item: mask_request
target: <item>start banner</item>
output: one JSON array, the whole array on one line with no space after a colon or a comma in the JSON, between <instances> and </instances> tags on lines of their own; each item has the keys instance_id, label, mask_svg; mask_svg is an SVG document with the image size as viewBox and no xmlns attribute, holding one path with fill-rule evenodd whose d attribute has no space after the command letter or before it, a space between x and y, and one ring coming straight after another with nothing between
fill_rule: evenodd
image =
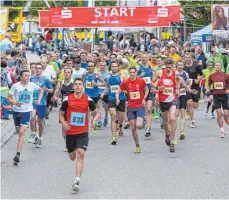
<instances>
[{"instance_id":1,"label":"start banner","mask_svg":"<svg viewBox=\"0 0 229 200\"><path fill-rule=\"evenodd\" d=\"M50 8L49 10L45 10L39 11L39 17L40 27L44 28L48 27L53 28L68 28L72 27L81 28L111 27L150 27L155 26L160 27L169 26L170 22L180 22L180 6L153 6L151 7L89 7L91 8L85 7L59 8Z\"/></svg>"}]
</instances>

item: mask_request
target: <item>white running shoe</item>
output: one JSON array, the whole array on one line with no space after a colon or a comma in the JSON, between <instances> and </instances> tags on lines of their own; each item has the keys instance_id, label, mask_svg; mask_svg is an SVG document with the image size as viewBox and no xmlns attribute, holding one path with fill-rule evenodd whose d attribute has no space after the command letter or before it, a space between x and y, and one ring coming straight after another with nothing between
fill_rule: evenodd
<instances>
[{"instance_id":1,"label":"white running shoe","mask_svg":"<svg viewBox=\"0 0 229 200\"><path fill-rule=\"evenodd\" d=\"M28 140L28 143L32 143L33 142L36 135L34 134L30 134L30 136Z\"/></svg>"},{"instance_id":2,"label":"white running shoe","mask_svg":"<svg viewBox=\"0 0 229 200\"><path fill-rule=\"evenodd\" d=\"M195 128L196 127L194 119L191 123L190 128Z\"/></svg>"}]
</instances>

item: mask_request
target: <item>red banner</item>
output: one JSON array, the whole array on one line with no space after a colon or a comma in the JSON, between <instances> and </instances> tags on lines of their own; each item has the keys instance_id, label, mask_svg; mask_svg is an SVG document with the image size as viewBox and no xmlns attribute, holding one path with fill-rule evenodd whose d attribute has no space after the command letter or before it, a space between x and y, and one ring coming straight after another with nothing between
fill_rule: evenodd
<instances>
[{"instance_id":1,"label":"red banner","mask_svg":"<svg viewBox=\"0 0 229 200\"><path fill-rule=\"evenodd\" d=\"M62 8L51 8L48 10L39 11L40 27L61 28L66 28L75 27L82 28L105 27L141 27L164 26L169 26L169 22L180 22L180 6L154 6L152 7L96 7L88 8L84 7Z\"/></svg>"}]
</instances>

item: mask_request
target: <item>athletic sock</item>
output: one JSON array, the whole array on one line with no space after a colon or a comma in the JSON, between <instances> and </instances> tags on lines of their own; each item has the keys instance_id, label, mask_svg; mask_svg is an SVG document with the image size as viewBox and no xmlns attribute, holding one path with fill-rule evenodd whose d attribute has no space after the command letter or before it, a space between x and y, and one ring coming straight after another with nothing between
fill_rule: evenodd
<instances>
[{"instance_id":1,"label":"athletic sock","mask_svg":"<svg viewBox=\"0 0 229 200\"><path fill-rule=\"evenodd\" d=\"M215 107L213 104L212 109L212 115L214 113Z\"/></svg>"},{"instance_id":2,"label":"athletic sock","mask_svg":"<svg viewBox=\"0 0 229 200\"><path fill-rule=\"evenodd\" d=\"M220 128L221 132L225 132L224 128L222 127Z\"/></svg>"},{"instance_id":3,"label":"athletic sock","mask_svg":"<svg viewBox=\"0 0 229 200\"><path fill-rule=\"evenodd\" d=\"M207 107L207 109L208 111L211 104L211 102L208 102Z\"/></svg>"},{"instance_id":4,"label":"athletic sock","mask_svg":"<svg viewBox=\"0 0 229 200\"><path fill-rule=\"evenodd\" d=\"M79 182L80 181L80 177L75 177L75 182Z\"/></svg>"}]
</instances>

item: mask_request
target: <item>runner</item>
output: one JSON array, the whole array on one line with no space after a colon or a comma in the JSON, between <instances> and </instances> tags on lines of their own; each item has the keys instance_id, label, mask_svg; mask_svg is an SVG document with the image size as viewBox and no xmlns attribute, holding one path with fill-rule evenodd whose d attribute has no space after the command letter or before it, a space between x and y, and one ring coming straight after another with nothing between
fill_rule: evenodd
<instances>
[{"instance_id":1,"label":"runner","mask_svg":"<svg viewBox=\"0 0 229 200\"><path fill-rule=\"evenodd\" d=\"M103 105L105 113L103 124L103 127L107 127L108 123L108 95L106 92L101 98L101 93L102 95L106 87L104 86L99 86L98 89L99 89L99 93L100 97L103 101L99 103L101 103ZM100 61L99 66L99 70L98 72L101 76L103 80L107 83L109 74L107 71L107 64L105 59L104 59ZM99 119L100 123L101 123L101 118Z\"/></svg>"},{"instance_id":2,"label":"runner","mask_svg":"<svg viewBox=\"0 0 229 200\"><path fill-rule=\"evenodd\" d=\"M216 72L210 75L208 81L208 86L207 90L209 93L210 89L210 86L213 85L213 95L214 105L216 110L217 116L217 120L221 133L221 138L225 138L226 137L226 133L223 127L223 117L225 120L226 124L228 124L229 126L229 108L228 104L229 84L229 77L226 73L222 72L222 67L221 63L215 63L215 68ZM222 110L223 108L223 112L222 114Z\"/></svg>"},{"instance_id":3,"label":"runner","mask_svg":"<svg viewBox=\"0 0 229 200\"><path fill-rule=\"evenodd\" d=\"M101 116L100 107L99 103L98 103L100 98L99 95L99 91L98 87L106 85L100 74L96 73L95 70L95 62L89 61L88 64L88 71L82 75L83 79L85 83L85 94L89 96L89 97L93 99L94 103L95 103L100 116ZM97 125L98 128L101 128L102 126L102 122L98 122Z\"/></svg>"},{"instance_id":4,"label":"runner","mask_svg":"<svg viewBox=\"0 0 229 200\"><path fill-rule=\"evenodd\" d=\"M64 80L57 83L56 89L55 90L54 95L53 97L54 101L58 102L59 97L61 98L61 102L63 102L63 100L72 90L73 92L73 81L72 77L73 69L68 67L65 67L64 70ZM65 131L62 127L62 135L65 141L66 141L66 138ZM67 152L67 148L64 148L64 152Z\"/></svg>"},{"instance_id":5,"label":"runner","mask_svg":"<svg viewBox=\"0 0 229 200\"><path fill-rule=\"evenodd\" d=\"M185 66L184 70L188 73L189 77L189 84L188 84L191 88L192 89L196 90L199 92L200 92L200 88L199 84L202 78L202 72L200 66L198 66L194 63L193 58L191 53L186 53L185 58ZM187 100L187 108L191 118L191 123L190 127L193 128L197 127L194 119L194 109L197 109L199 105L198 100L199 102L199 98L198 94L192 94L188 93L186 94Z\"/></svg>"},{"instance_id":6,"label":"runner","mask_svg":"<svg viewBox=\"0 0 229 200\"><path fill-rule=\"evenodd\" d=\"M141 57L142 63L143 64L137 67L136 68L138 72L137 74L139 78L143 78L145 81L150 92L152 84L153 71L151 66L147 63L149 63L149 58L147 54L142 54ZM146 132L145 137L149 137L151 136L151 132L152 115L152 111L154 96L155 95L149 92L147 97L146 100Z\"/></svg>"},{"instance_id":7,"label":"runner","mask_svg":"<svg viewBox=\"0 0 229 200\"><path fill-rule=\"evenodd\" d=\"M111 126L112 136L112 140L111 144L114 145L118 144L117 143L116 134L116 128L117 120L118 118L119 126L119 136L123 136L123 132L122 127L124 119L125 109L125 98L124 93L121 93L119 96L120 103L117 106L116 103L116 93L119 89L120 85L123 81L124 80L123 76L119 73L119 67L118 62L114 61L112 61L110 65L111 66L111 70L109 78L108 76L107 86L101 97L103 97L106 93L108 90L108 104L109 112L111 116Z\"/></svg>"},{"instance_id":8,"label":"runner","mask_svg":"<svg viewBox=\"0 0 229 200\"><path fill-rule=\"evenodd\" d=\"M83 90L84 90L83 80L78 78L74 82L74 87L73 85L74 92L66 97L62 103L59 114L59 119L66 134L66 145L70 158L73 162L77 156L76 169L76 175L75 180L72 186L72 190L79 191L80 178L82 174L84 163L84 155L87 149L89 140L88 133L88 128L89 120L88 113L89 109L93 111L94 117L92 121L92 127L94 130L96 122L99 118L99 113L94 102L91 98L84 94Z\"/></svg>"},{"instance_id":9,"label":"runner","mask_svg":"<svg viewBox=\"0 0 229 200\"><path fill-rule=\"evenodd\" d=\"M208 82L209 76L215 72L214 63L212 62L208 62L207 65L207 69L203 70L203 76L205 80L205 88L208 88ZM215 107L213 103L213 91L212 89L214 88L211 88L209 92L207 94L208 98L209 97L207 105L207 109L206 107L204 115L207 116L208 114L209 109L212 103L212 107L211 118L215 118L214 113Z\"/></svg>"},{"instance_id":10,"label":"runner","mask_svg":"<svg viewBox=\"0 0 229 200\"><path fill-rule=\"evenodd\" d=\"M175 135L177 126L177 114L176 110L177 102L177 96L180 92L180 86L182 83L182 86L186 88L189 92L193 93L195 92L189 89L184 83L183 79L179 76L178 76L174 70L172 70L173 64L173 60L169 58L165 60L165 69L164 69L160 71L155 75L153 79L154 86L151 91L155 93L159 93L158 94L159 105L162 117L163 123L163 127L165 131L165 142L169 147L170 145L170 152L175 152L175 148L174 147L176 143L175 139ZM155 84L158 79L158 83L157 85ZM170 124L170 129L169 127Z\"/></svg>"},{"instance_id":11,"label":"runner","mask_svg":"<svg viewBox=\"0 0 229 200\"><path fill-rule=\"evenodd\" d=\"M34 103L33 102L33 106L32 117L30 123L31 133L28 142L30 143L34 141L35 144L36 142L36 147L39 148L41 148L42 142L42 137L44 129L44 120L46 113L46 107L47 103L46 99L47 97L47 93L53 93L53 88L51 83L48 79L43 76L42 77L42 73L43 67L41 63L36 63L35 66L35 76L31 78L31 80L30 81L34 83L40 87L44 90L44 92L43 96L39 105L37 105ZM39 91L37 90L35 90L33 94L33 98L34 102L37 101L38 99ZM36 131L37 127L37 125L38 123L39 131L38 129L39 133L38 135ZM37 116L37 124L36 122L36 115Z\"/></svg>"},{"instance_id":12,"label":"runner","mask_svg":"<svg viewBox=\"0 0 229 200\"><path fill-rule=\"evenodd\" d=\"M132 131L132 135L136 146L135 153L140 153L141 152L138 135L137 133L137 129L141 129L143 126L144 109L145 105L145 101L147 98L149 91L145 81L142 79L137 77L137 69L134 67L130 67L129 70L129 78L121 83L120 88L116 93L116 105L119 105L121 101L120 100L119 98L120 92L125 90L127 92L128 100L127 114L129 122L130 122Z\"/></svg>"},{"instance_id":13,"label":"runner","mask_svg":"<svg viewBox=\"0 0 229 200\"><path fill-rule=\"evenodd\" d=\"M76 78L82 78L82 76L86 71L86 69L81 67L81 59L80 58L76 58L74 61L75 65L75 68L73 68L73 72L72 77L74 81Z\"/></svg>"},{"instance_id":14,"label":"runner","mask_svg":"<svg viewBox=\"0 0 229 200\"><path fill-rule=\"evenodd\" d=\"M25 134L31 118L31 113L33 109L33 93L35 90L39 90L39 96L37 101L34 101L35 104L38 105L40 104L43 94L43 89L40 88L40 87L33 83L29 82L30 76L30 71L28 70L22 70L20 73L20 81L12 86L9 92L8 101L10 105L13 105L13 117L16 130L19 135L17 147L17 151L16 155L13 159L15 165L17 165L20 161L20 154L23 146Z\"/></svg>"},{"instance_id":15,"label":"runner","mask_svg":"<svg viewBox=\"0 0 229 200\"><path fill-rule=\"evenodd\" d=\"M185 137L184 129L185 127L185 111L187 106L186 95L186 89L182 86L180 86L179 96L177 106L177 117L178 117L180 113L180 138L182 141ZM184 80L185 84L187 84L189 79L189 75L184 70L184 62L182 61L177 61L176 65L177 69L177 74Z\"/></svg>"}]
</instances>

